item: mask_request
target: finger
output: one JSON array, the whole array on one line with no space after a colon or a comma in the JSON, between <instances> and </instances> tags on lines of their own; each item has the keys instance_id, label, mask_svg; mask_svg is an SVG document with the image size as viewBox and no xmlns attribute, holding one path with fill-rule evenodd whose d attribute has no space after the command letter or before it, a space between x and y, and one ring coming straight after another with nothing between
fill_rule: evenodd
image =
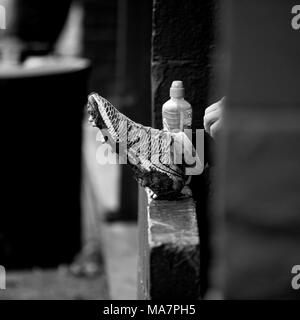
<instances>
[{"instance_id":1,"label":"finger","mask_svg":"<svg viewBox=\"0 0 300 320\"><path fill-rule=\"evenodd\" d=\"M211 137L216 138L216 137L220 131L222 126L221 119L218 120L214 123L211 125L210 129L210 133Z\"/></svg>"},{"instance_id":2,"label":"finger","mask_svg":"<svg viewBox=\"0 0 300 320\"><path fill-rule=\"evenodd\" d=\"M209 134L210 128L210 126L215 122L220 119L221 115L221 110L218 109L205 115L203 119L204 128Z\"/></svg>"},{"instance_id":3,"label":"finger","mask_svg":"<svg viewBox=\"0 0 300 320\"><path fill-rule=\"evenodd\" d=\"M227 97L223 97L222 99L206 108L205 113L206 114L207 114L214 111L218 109L223 109L225 102L225 98Z\"/></svg>"},{"instance_id":4,"label":"finger","mask_svg":"<svg viewBox=\"0 0 300 320\"><path fill-rule=\"evenodd\" d=\"M219 103L220 102L217 102L211 105L205 109L205 114L207 114L216 110L219 108L220 108Z\"/></svg>"}]
</instances>

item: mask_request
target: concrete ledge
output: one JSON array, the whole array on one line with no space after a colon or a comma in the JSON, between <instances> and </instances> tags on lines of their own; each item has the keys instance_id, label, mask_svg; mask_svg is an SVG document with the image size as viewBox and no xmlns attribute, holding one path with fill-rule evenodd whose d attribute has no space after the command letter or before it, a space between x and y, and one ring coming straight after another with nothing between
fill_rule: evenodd
<instances>
[{"instance_id":1,"label":"concrete ledge","mask_svg":"<svg viewBox=\"0 0 300 320\"><path fill-rule=\"evenodd\" d=\"M144 201L140 208L139 230L140 234L139 288L139 299L198 299L200 295L200 285L199 281L200 277L199 244L199 239L197 225L195 204L192 199L187 199L175 201L157 200L151 199L149 192L144 193Z\"/></svg>"}]
</instances>

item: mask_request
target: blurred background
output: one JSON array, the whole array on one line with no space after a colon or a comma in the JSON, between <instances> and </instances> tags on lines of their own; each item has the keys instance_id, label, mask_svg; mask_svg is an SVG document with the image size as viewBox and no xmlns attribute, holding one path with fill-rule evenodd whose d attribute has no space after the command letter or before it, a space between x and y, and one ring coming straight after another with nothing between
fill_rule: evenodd
<instances>
[{"instance_id":1,"label":"blurred background","mask_svg":"<svg viewBox=\"0 0 300 320\"><path fill-rule=\"evenodd\" d=\"M88 124L85 106L87 95L94 90L108 99L127 115L136 121L148 125L151 119L150 96L150 61L152 0L83 0L79 1L63 0L58 2L33 0L0 0L0 4L6 8L6 30L0 30L0 85L2 120L1 130L4 135L3 166L6 172L2 181L5 191L0 230L0 264L7 268L7 290L0 292L0 299L91 299L136 299L137 251L137 217L138 195L137 185L129 169L125 166L107 164L99 165L96 160L96 153L99 143L96 139L97 131Z\"/></svg>"},{"instance_id":2,"label":"blurred background","mask_svg":"<svg viewBox=\"0 0 300 320\"><path fill-rule=\"evenodd\" d=\"M299 298L299 290L291 285L293 265L300 269L299 168L299 105L300 7L289 0L234 0L222 1L214 0L111 0L61 0L55 3L45 0L0 0L0 5L5 8L6 28L0 30L1 161L2 205L0 227L0 264L7 269L7 289L0 291L0 299L136 299L137 286L145 292L158 289L162 297L183 297L195 285L197 298L209 296L230 299L280 299ZM106 163L99 166L99 160L97 130L89 126L85 106L88 94L94 90L105 97L130 118L145 125L161 128L161 109L168 96L169 86L174 79L181 79L185 83L187 99L193 107L193 128L203 128L204 109L226 95L222 138L212 146L217 170L206 168L203 175L195 176L191 184L196 205L198 229L201 240L199 244L199 265L186 258L174 264L179 255L176 249L173 262L164 254L152 259L151 244L141 242L149 232L146 196L139 192L130 168ZM196 275L187 286L180 267L192 264ZM137 271L138 240L137 219L138 201L140 208L140 267ZM164 245L158 244L168 250L177 246ZM142 280L137 284L138 270ZM204 150L210 156L210 147Z\"/></svg>"}]
</instances>

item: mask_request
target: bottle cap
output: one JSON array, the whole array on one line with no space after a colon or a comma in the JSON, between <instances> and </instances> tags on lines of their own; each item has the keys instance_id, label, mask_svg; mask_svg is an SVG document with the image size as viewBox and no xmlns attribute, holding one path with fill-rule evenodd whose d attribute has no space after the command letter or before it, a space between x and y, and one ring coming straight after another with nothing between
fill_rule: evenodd
<instances>
[{"instance_id":1,"label":"bottle cap","mask_svg":"<svg viewBox=\"0 0 300 320\"><path fill-rule=\"evenodd\" d=\"M174 81L173 80L172 84L170 88L170 97L175 98L183 98L184 96L185 91L183 86L183 82L178 80Z\"/></svg>"}]
</instances>

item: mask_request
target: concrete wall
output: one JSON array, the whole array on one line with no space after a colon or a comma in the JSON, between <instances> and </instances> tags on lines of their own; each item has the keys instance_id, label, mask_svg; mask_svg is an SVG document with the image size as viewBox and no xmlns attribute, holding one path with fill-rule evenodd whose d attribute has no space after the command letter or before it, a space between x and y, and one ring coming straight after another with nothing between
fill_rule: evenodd
<instances>
[{"instance_id":1,"label":"concrete wall","mask_svg":"<svg viewBox=\"0 0 300 320\"><path fill-rule=\"evenodd\" d=\"M191 299L195 300L200 298L200 288L201 284L200 279L199 252L199 235L197 225L195 205L193 199L187 199L175 201L161 200L153 200L148 193L148 197L144 196L145 202L141 203L139 221L139 257L138 280L138 298L147 300L152 299Z\"/></svg>"},{"instance_id":2,"label":"concrete wall","mask_svg":"<svg viewBox=\"0 0 300 320\"><path fill-rule=\"evenodd\" d=\"M186 99L192 104L194 115L193 122L195 127L199 128L203 128L202 121L204 111L208 103L208 90L210 82L210 77L212 69L212 65L210 60L214 43L213 21L214 19L214 1L200 0L189 0L185 1L173 0L155 0L153 4L153 27L152 50L152 88L153 110L153 123L155 127L161 128L161 111L162 105L169 97L169 88L173 80L183 80L186 90Z\"/></svg>"},{"instance_id":3,"label":"concrete wall","mask_svg":"<svg viewBox=\"0 0 300 320\"><path fill-rule=\"evenodd\" d=\"M213 56L216 35L214 30L216 6L214 0L188 0L184 1L174 0L154 0L153 5L152 36L152 62L151 66L152 86L152 125L157 128L162 128L161 113L162 105L169 97L169 88L173 80L183 80L186 90L186 99L193 105L193 128L203 128L203 117L205 108L210 104L210 86L213 82L212 76L214 68ZM174 272L179 283L174 283L174 291L170 297L179 297L181 292L186 297L199 298L206 290L208 260L207 221L206 217L207 205L206 179L207 175L193 177L192 187L197 210L197 221L201 238L199 251L196 255L189 249L195 245L185 246L182 252L189 256L192 263L194 272L192 277L188 278L188 285L180 287L180 279L184 279L182 273L182 269L174 266ZM164 275L160 271L165 270L163 265L159 264L155 266L153 260L149 271L149 256L155 257L156 261L163 260L169 255L168 246L162 247L154 252L149 244L141 234L141 249L140 256L146 264L140 264L140 275L147 292L152 291L151 296L160 297L165 293L171 294L169 289L172 282L167 285L164 279L158 280ZM140 204L140 231L151 222L144 218L145 199L141 199ZM179 214L190 215L188 205L186 211ZM168 210L174 209L171 203ZM142 252L145 248L150 251ZM158 282L161 286L155 287ZM172 218L172 212L169 213ZM167 211L164 215L168 215Z\"/></svg>"}]
</instances>

